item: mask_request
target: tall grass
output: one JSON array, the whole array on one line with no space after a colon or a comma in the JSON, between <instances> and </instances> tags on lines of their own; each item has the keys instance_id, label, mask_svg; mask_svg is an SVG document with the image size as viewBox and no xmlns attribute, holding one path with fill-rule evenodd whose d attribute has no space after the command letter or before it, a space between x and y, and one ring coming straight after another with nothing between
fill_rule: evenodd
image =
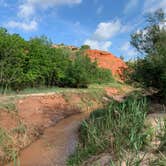
<instances>
[{"instance_id":1,"label":"tall grass","mask_svg":"<svg viewBox=\"0 0 166 166\"><path fill-rule=\"evenodd\" d=\"M166 120L165 118L164 123L161 130L161 135L159 136L160 142L159 151L166 153Z\"/></svg>"},{"instance_id":2,"label":"tall grass","mask_svg":"<svg viewBox=\"0 0 166 166\"><path fill-rule=\"evenodd\" d=\"M124 150L138 151L142 148L145 143L146 137L147 136L145 132L143 132L144 122L148 109L147 102L146 98L141 98L129 97L121 103L113 101L108 105L108 107L102 110L97 110L90 115L89 119L84 121L81 126L80 131L80 142L74 154L70 157L68 161L68 165L77 166L81 164L85 160L91 156L99 153L109 148L113 150L114 154L119 158Z\"/></svg>"},{"instance_id":3,"label":"tall grass","mask_svg":"<svg viewBox=\"0 0 166 166\"><path fill-rule=\"evenodd\" d=\"M158 138L159 136L160 144L158 148L158 153L160 154L157 154L157 159L153 160L152 161L150 164L150 166L157 166L155 165L159 166L157 165L162 166L166 166L166 118L161 126L161 133L160 131Z\"/></svg>"},{"instance_id":4,"label":"tall grass","mask_svg":"<svg viewBox=\"0 0 166 166\"><path fill-rule=\"evenodd\" d=\"M0 129L0 147L1 151L5 154L1 156L0 157L0 165L4 165L4 162L10 160L13 156L14 148L13 150L12 143L13 145L12 139L8 133L8 132L1 128Z\"/></svg>"}]
</instances>

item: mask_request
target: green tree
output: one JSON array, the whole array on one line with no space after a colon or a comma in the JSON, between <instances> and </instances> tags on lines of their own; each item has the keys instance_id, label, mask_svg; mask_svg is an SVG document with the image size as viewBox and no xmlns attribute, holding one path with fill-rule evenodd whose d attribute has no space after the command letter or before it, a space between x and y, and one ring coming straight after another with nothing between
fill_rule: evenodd
<instances>
[{"instance_id":1,"label":"green tree","mask_svg":"<svg viewBox=\"0 0 166 166\"><path fill-rule=\"evenodd\" d=\"M49 71L50 67L50 63L49 55L52 43L44 36L40 37L38 37L30 39L30 40L28 43L28 49L27 53L28 57L26 61L26 65L24 69L24 71L26 75L25 84L28 84L32 86L36 86L45 85L45 75L47 75Z\"/></svg>"},{"instance_id":2,"label":"green tree","mask_svg":"<svg viewBox=\"0 0 166 166\"><path fill-rule=\"evenodd\" d=\"M136 61L133 70L135 72L131 72L131 78L135 81L137 81L141 83L146 86L151 86L159 89L162 94L166 95L166 46L166 38L165 15L162 9L160 9L155 12L148 15L147 17L147 21L148 25L143 29L138 32L134 33L131 37L131 43L139 52L143 54L144 58L140 58Z\"/></svg>"},{"instance_id":3,"label":"green tree","mask_svg":"<svg viewBox=\"0 0 166 166\"><path fill-rule=\"evenodd\" d=\"M87 87L91 83L95 83L101 81L105 81L112 77L110 72L104 69L99 69L96 63L91 61L85 54L84 50L73 52L69 49L65 47L55 48L52 47L52 42L48 38L44 36L32 38L28 41L26 41L21 37L17 34L12 34L8 33L6 29L2 28L0 30L0 86L3 91L6 91L6 89L11 88L15 90L19 90L23 89L27 87L39 87L44 86L51 87L49 86L70 87ZM103 76L107 76L106 80Z\"/></svg>"},{"instance_id":4,"label":"green tree","mask_svg":"<svg viewBox=\"0 0 166 166\"><path fill-rule=\"evenodd\" d=\"M23 72L23 68L24 60L26 56L25 50L26 46L26 41L19 36L18 34L14 34L10 35L7 31L6 29L2 28L0 30L0 85L4 91L9 87L12 86L14 87L17 86L15 85L20 83L24 76Z\"/></svg>"},{"instance_id":5,"label":"green tree","mask_svg":"<svg viewBox=\"0 0 166 166\"><path fill-rule=\"evenodd\" d=\"M131 44L141 53L145 54L145 55L149 54L153 55L157 53L156 46L156 45L160 40L160 34L165 30L164 26L162 27L165 23L165 15L162 9L159 9L153 13L150 13L146 16L146 20L148 24L147 26L138 32L135 33L131 35Z\"/></svg>"},{"instance_id":6,"label":"green tree","mask_svg":"<svg viewBox=\"0 0 166 166\"><path fill-rule=\"evenodd\" d=\"M89 45L82 45L80 49L82 50L86 50L91 49Z\"/></svg>"}]
</instances>

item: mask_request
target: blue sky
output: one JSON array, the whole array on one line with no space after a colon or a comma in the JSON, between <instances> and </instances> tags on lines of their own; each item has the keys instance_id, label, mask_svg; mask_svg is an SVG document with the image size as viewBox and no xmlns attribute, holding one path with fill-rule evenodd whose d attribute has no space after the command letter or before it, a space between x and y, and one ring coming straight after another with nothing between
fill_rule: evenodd
<instances>
[{"instance_id":1,"label":"blue sky","mask_svg":"<svg viewBox=\"0 0 166 166\"><path fill-rule=\"evenodd\" d=\"M129 43L130 39L130 34L138 30L145 24L144 19L145 14L148 12L154 11L159 8L163 8L166 12L166 0L0 0L0 26L6 27L11 33L18 33L27 40L31 37L37 36L44 35L48 36L54 43L63 43L69 45L73 45L80 46L84 44L89 44L92 48L97 49L106 50L111 52L117 56L123 55L126 60L134 58L138 53L131 47Z\"/></svg>"}]
</instances>

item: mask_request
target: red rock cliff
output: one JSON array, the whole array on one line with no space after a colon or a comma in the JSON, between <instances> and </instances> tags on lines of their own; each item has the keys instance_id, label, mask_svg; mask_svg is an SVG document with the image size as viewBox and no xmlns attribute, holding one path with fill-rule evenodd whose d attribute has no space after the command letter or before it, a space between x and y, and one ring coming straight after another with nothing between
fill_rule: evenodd
<instances>
[{"instance_id":1,"label":"red rock cliff","mask_svg":"<svg viewBox=\"0 0 166 166\"><path fill-rule=\"evenodd\" d=\"M124 79L123 74L123 70L128 67L127 66L124 61L123 61L119 58L118 58L112 54L108 52L104 51L94 50L87 50L88 57L89 56L92 60L93 61L97 61L99 67L111 70L113 75L114 76L118 77L122 80Z\"/></svg>"}]
</instances>

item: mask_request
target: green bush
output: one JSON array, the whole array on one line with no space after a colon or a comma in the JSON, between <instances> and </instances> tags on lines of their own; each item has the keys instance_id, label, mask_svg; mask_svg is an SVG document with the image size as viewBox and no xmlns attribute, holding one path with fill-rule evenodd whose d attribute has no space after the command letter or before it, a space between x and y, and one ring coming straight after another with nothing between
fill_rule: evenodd
<instances>
[{"instance_id":1,"label":"green bush","mask_svg":"<svg viewBox=\"0 0 166 166\"><path fill-rule=\"evenodd\" d=\"M86 50L91 49L89 45L82 45L80 49L81 50Z\"/></svg>"},{"instance_id":2,"label":"green bush","mask_svg":"<svg viewBox=\"0 0 166 166\"><path fill-rule=\"evenodd\" d=\"M148 25L142 30L133 34L132 37L131 43L139 52L142 56L144 58L140 58L133 62L129 69L128 70L128 80L133 81L139 82L140 83L146 87L153 87L158 89L162 95L166 97L166 46L165 48L166 42L166 31L165 27L160 26L165 22L165 14L161 9L154 12L156 13L151 13L147 18Z\"/></svg>"},{"instance_id":3,"label":"green bush","mask_svg":"<svg viewBox=\"0 0 166 166\"><path fill-rule=\"evenodd\" d=\"M162 153L166 154L166 120L165 118L164 122L161 133L159 136L160 142L159 151L164 152Z\"/></svg>"},{"instance_id":4,"label":"green bush","mask_svg":"<svg viewBox=\"0 0 166 166\"><path fill-rule=\"evenodd\" d=\"M90 58L84 52L80 51L73 57L73 59L68 67L66 72L66 76L64 81L66 85L66 86L75 87L86 87L89 85L87 84L96 83L105 83L114 81L114 80L110 71L105 69L98 68L97 63L95 62L91 62Z\"/></svg>"},{"instance_id":5,"label":"green bush","mask_svg":"<svg viewBox=\"0 0 166 166\"><path fill-rule=\"evenodd\" d=\"M49 87L53 86L66 87L87 87L91 83L109 82L113 80L112 77L111 72L105 69L99 69L96 63L92 62L86 55L84 49L84 48L88 46L84 46L82 50L73 53L70 49L64 47L58 48L52 48L52 42L44 36L38 37L33 38L28 41L26 41L17 34L9 34L6 29L0 27L0 86L3 91L10 88L18 91L28 87L42 87L46 86Z\"/></svg>"}]
</instances>

